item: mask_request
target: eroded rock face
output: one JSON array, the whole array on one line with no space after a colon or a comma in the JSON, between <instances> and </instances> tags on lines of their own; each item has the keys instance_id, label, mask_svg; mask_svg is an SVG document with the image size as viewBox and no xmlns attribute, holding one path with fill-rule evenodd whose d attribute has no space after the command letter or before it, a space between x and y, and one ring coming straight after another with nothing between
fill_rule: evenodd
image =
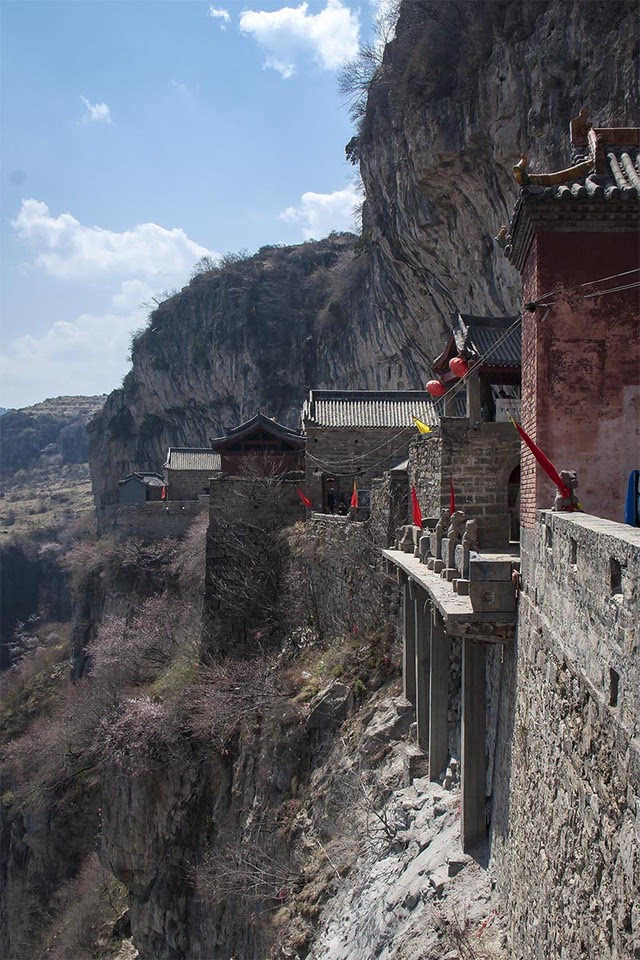
<instances>
[{"instance_id":1,"label":"eroded rock face","mask_svg":"<svg viewBox=\"0 0 640 960\"><path fill-rule=\"evenodd\" d=\"M133 350L134 367L122 390L114 391L93 426L91 462L95 492L102 503L115 499L118 479L133 469L159 469L169 444L201 445L224 426L252 416L258 409L294 426L308 387L419 388L440 345L453 307L480 314L511 313L518 307L519 279L491 239L507 219L517 194L511 168L521 151L528 153L532 169L558 169L568 164L568 119L586 104L600 126L637 123L638 84L634 58L637 30L634 2L599 1L534 3L508 2L443 3L438 21L423 0L403 0L395 40L386 47L382 72L370 90L366 118L357 147L366 194L363 234L354 257L354 237L342 235L289 248L265 248L255 257L199 278L155 311L150 328Z\"/></svg>"}]
</instances>

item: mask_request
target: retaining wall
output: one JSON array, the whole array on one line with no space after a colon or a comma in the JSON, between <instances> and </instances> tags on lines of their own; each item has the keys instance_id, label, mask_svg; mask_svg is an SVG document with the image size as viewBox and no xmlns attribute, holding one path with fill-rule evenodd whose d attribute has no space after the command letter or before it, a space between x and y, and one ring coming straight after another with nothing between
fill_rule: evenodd
<instances>
[{"instance_id":1,"label":"retaining wall","mask_svg":"<svg viewBox=\"0 0 640 960\"><path fill-rule=\"evenodd\" d=\"M492 829L492 856L501 890L510 910L513 960L587 960L632 960L640 947L640 857L638 835L640 820L640 759L638 738L640 717L640 530L587 515L539 512L534 529L525 532L517 646L504 652Z\"/></svg>"},{"instance_id":2,"label":"retaining wall","mask_svg":"<svg viewBox=\"0 0 640 960\"><path fill-rule=\"evenodd\" d=\"M208 498L186 502L168 501L151 502L135 505L105 505L96 509L98 536L113 532L118 536L135 536L152 539L159 539L167 537L178 538L185 534L195 516L207 509Z\"/></svg>"}]
</instances>

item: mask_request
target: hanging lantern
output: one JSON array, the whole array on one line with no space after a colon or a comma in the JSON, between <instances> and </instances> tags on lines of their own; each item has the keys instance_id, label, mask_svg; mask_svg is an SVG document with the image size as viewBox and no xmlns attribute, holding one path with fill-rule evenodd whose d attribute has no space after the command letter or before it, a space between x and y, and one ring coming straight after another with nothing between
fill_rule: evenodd
<instances>
[{"instance_id":1,"label":"hanging lantern","mask_svg":"<svg viewBox=\"0 0 640 960\"><path fill-rule=\"evenodd\" d=\"M457 377L462 378L469 372L469 364L464 358L457 356L449 360L449 368Z\"/></svg>"},{"instance_id":2,"label":"hanging lantern","mask_svg":"<svg viewBox=\"0 0 640 960\"><path fill-rule=\"evenodd\" d=\"M425 388L428 393L432 396L436 397L440 397L444 395L446 391L446 387L438 380L433 380L427 381Z\"/></svg>"}]
</instances>

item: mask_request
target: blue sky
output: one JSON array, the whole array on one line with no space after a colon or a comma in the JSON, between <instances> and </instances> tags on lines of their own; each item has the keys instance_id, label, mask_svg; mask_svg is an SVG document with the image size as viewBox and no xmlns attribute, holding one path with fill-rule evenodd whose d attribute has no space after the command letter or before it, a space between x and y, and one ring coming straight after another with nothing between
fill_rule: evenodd
<instances>
[{"instance_id":1,"label":"blue sky","mask_svg":"<svg viewBox=\"0 0 640 960\"><path fill-rule=\"evenodd\" d=\"M54 395L105 392L118 386L124 373L130 333L145 321L143 302L161 291L185 285L199 256L325 236L331 229L350 229L356 193L353 168L344 161L344 146L354 131L335 83L338 68L372 32L372 15L383 0L288 0L246 0L209 3L192 0L74 0L70 2L5 0L2 9L2 340L0 406L22 406Z\"/></svg>"}]
</instances>

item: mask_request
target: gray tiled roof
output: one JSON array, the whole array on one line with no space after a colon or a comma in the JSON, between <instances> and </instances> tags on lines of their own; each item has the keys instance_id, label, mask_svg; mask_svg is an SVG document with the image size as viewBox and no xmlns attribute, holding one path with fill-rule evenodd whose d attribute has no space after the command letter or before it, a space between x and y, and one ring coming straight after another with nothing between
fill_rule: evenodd
<instances>
[{"instance_id":1,"label":"gray tiled roof","mask_svg":"<svg viewBox=\"0 0 640 960\"><path fill-rule=\"evenodd\" d=\"M147 473L135 472L130 474L124 479L119 481L119 485L125 483L132 479L150 486L164 486L165 482L163 477L155 473Z\"/></svg>"},{"instance_id":2,"label":"gray tiled roof","mask_svg":"<svg viewBox=\"0 0 640 960\"><path fill-rule=\"evenodd\" d=\"M600 197L608 200L627 197L640 198L640 160L638 148L614 146L606 149L606 173L598 174L591 172L579 179L564 184L545 186L531 184L522 188L522 195L528 195L543 200L587 199Z\"/></svg>"},{"instance_id":3,"label":"gray tiled roof","mask_svg":"<svg viewBox=\"0 0 640 960\"><path fill-rule=\"evenodd\" d=\"M229 441L251 433L258 427L262 427L266 432L291 442L299 441L304 442L304 438L296 431L259 412L253 417L236 427L227 427L223 436L211 439L213 447L223 446Z\"/></svg>"},{"instance_id":4,"label":"gray tiled roof","mask_svg":"<svg viewBox=\"0 0 640 960\"><path fill-rule=\"evenodd\" d=\"M640 130L636 128L590 128L577 145L573 143L575 151L571 167L553 174L529 174L526 167L518 174L521 187L509 226L503 227L496 239L507 258L518 267L522 267L531 241L532 225L541 230L557 227L560 222L587 222L612 224L631 231L637 229L640 207Z\"/></svg>"},{"instance_id":5,"label":"gray tiled roof","mask_svg":"<svg viewBox=\"0 0 640 960\"><path fill-rule=\"evenodd\" d=\"M519 324L505 339L500 342L509 327L513 324L517 317L482 317L465 314L454 315L453 332L458 350L469 359L486 356L482 366L521 366L521 328Z\"/></svg>"},{"instance_id":6,"label":"gray tiled roof","mask_svg":"<svg viewBox=\"0 0 640 960\"><path fill-rule=\"evenodd\" d=\"M434 405L424 391L350 391L312 390L303 408L303 420L318 426L337 428L401 428L413 426L413 415L433 426L439 422Z\"/></svg>"},{"instance_id":7,"label":"gray tiled roof","mask_svg":"<svg viewBox=\"0 0 640 960\"><path fill-rule=\"evenodd\" d=\"M165 467L170 470L183 470L206 471L212 473L221 471L221 459L220 454L208 448L186 448L170 447Z\"/></svg>"}]
</instances>

